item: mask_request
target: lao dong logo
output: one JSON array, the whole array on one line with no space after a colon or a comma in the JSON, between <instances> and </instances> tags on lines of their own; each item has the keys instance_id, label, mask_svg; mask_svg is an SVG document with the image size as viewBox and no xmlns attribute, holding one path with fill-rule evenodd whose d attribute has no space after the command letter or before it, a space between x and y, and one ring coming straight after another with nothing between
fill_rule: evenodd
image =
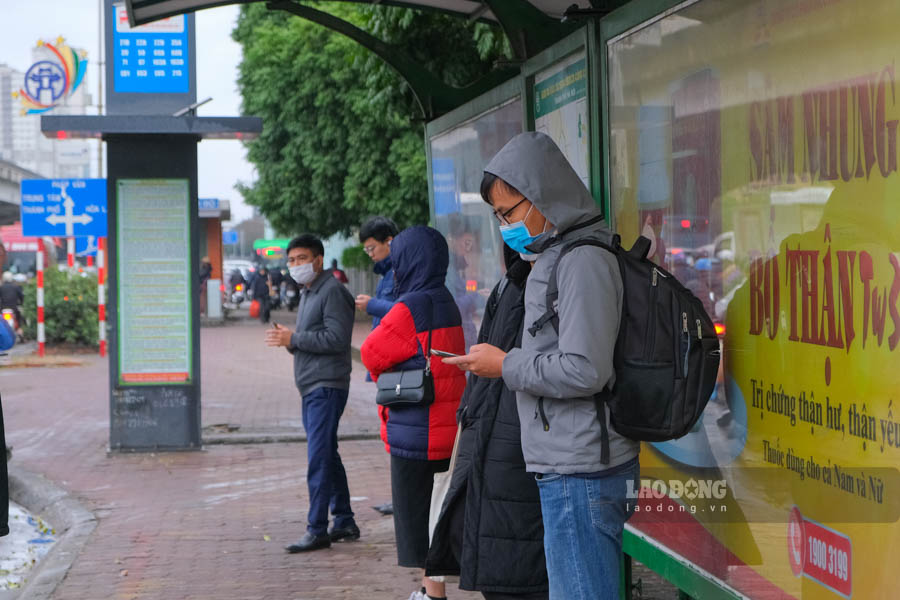
<instances>
[{"instance_id":1,"label":"lao dong logo","mask_svg":"<svg viewBox=\"0 0 900 600\"><path fill-rule=\"evenodd\" d=\"M674 479L667 480L657 479L642 479L638 481L628 480L626 498L651 499L661 499L667 497L673 499L686 499L690 501L715 499L722 500L727 496L727 485L726 480L697 480L692 478L686 481Z\"/></svg>"},{"instance_id":2,"label":"lao dong logo","mask_svg":"<svg viewBox=\"0 0 900 600\"><path fill-rule=\"evenodd\" d=\"M25 74L23 87L12 95L21 101L23 114L38 114L46 112L63 103L76 91L83 81L87 67L87 58L84 52L77 53L65 43L64 38L59 37L54 44L42 41L37 41L37 54L42 58L31 66Z\"/></svg>"}]
</instances>

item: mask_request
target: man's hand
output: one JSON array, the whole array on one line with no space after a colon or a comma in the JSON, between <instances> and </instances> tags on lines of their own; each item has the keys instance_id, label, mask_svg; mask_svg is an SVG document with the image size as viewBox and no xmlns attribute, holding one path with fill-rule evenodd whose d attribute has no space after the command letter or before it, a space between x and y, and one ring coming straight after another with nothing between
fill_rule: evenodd
<instances>
[{"instance_id":1,"label":"man's hand","mask_svg":"<svg viewBox=\"0 0 900 600\"><path fill-rule=\"evenodd\" d=\"M460 369L471 372L480 377L489 378L498 378L502 376L502 367L506 352L490 344L477 344L470 348L469 354L457 357L449 358L445 358L441 361L446 364L456 365Z\"/></svg>"},{"instance_id":2,"label":"man's hand","mask_svg":"<svg viewBox=\"0 0 900 600\"><path fill-rule=\"evenodd\" d=\"M355 305L357 309L364 312L366 311L368 303L372 298L368 295L361 294L356 297Z\"/></svg>"},{"instance_id":3,"label":"man's hand","mask_svg":"<svg viewBox=\"0 0 900 600\"><path fill-rule=\"evenodd\" d=\"M290 347L292 331L277 323L273 323L273 328L266 330L266 345L272 347Z\"/></svg>"}]
</instances>

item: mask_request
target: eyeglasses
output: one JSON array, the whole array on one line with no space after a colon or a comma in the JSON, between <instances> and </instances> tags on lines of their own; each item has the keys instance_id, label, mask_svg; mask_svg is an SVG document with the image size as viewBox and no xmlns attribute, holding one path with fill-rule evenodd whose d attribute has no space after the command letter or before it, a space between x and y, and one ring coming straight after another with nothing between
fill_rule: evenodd
<instances>
[{"instance_id":1,"label":"eyeglasses","mask_svg":"<svg viewBox=\"0 0 900 600\"><path fill-rule=\"evenodd\" d=\"M513 206L507 210L501 213L496 210L495 208L492 212L495 218L501 223L510 224L508 220L508 216L520 205L528 199L523 196L522 199Z\"/></svg>"},{"instance_id":2,"label":"eyeglasses","mask_svg":"<svg viewBox=\"0 0 900 600\"><path fill-rule=\"evenodd\" d=\"M370 246L365 246L363 249L367 255L372 255L376 248L376 246L374 245L368 245Z\"/></svg>"}]
</instances>

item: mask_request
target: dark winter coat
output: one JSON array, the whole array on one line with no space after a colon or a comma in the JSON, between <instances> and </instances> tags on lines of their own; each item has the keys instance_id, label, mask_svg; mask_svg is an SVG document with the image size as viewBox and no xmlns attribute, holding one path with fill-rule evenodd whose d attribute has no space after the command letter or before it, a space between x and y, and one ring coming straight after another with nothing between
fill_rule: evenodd
<instances>
[{"instance_id":1,"label":"dark winter coat","mask_svg":"<svg viewBox=\"0 0 900 600\"><path fill-rule=\"evenodd\" d=\"M392 260L390 256L378 262L374 266L374 272L383 277L377 284L375 296L370 299L366 309L367 313L373 317L372 321L373 329L378 326L379 322L389 311L393 306L397 297L394 284L394 276Z\"/></svg>"},{"instance_id":2,"label":"dark winter coat","mask_svg":"<svg viewBox=\"0 0 900 600\"><path fill-rule=\"evenodd\" d=\"M543 544L543 529L539 495L534 476L526 472L520 441L520 426L515 393L506 387L502 379L487 379L471 376L462 400L459 415L464 428L460 438L457 460L451 482L433 538L426 565L427 575L460 575L460 589L519 594L547 591L548 585ZM521 343L524 315L524 287L529 265L507 250L508 274L494 289L488 301L477 343L489 343L507 351Z\"/></svg>"}]
</instances>

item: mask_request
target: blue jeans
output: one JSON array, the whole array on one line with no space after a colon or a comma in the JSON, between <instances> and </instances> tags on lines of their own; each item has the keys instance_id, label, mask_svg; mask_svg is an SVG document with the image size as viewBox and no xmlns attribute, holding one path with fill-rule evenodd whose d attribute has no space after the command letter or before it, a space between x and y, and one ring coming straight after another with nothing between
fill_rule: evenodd
<instances>
[{"instance_id":1,"label":"blue jeans","mask_svg":"<svg viewBox=\"0 0 900 600\"><path fill-rule=\"evenodd\" d=\"M638 486L639 465L636 459L600 473L584 475L566 475L554 474L538 475L537 482L539 490L544 528L544 543L549 583L549 600L619 600L623 527L631 512L626 504L626 485Z\"/></svg>"},{"instance_id":2,"label":"blue jeans","mask_svg":"<svg viewBox=\"0 0 900 600\"><path fill-rule=\"evenodd\" d=\"M343 528L354 524L354 516L350 506L350 497L346 473L338 452L337 428L348 398L348 390L321 387L316 389L302 397L302 422L307 434L308 465L307 472L309 495L308 532L319 537L327 533L329 507L334 519L334 527Z\"/></svg>"}]
</instances>

